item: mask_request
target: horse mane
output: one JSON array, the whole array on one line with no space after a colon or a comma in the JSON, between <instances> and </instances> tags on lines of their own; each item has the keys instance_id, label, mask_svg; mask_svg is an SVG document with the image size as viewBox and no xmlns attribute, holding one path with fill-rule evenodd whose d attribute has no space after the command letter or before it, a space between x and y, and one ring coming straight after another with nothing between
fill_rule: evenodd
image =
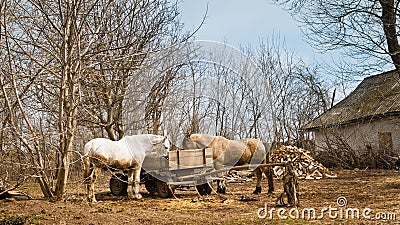
<instances>
[{"instance_id":1,"label":"horse mane","mask_svg":"<svg viewBox=\"0 0 400 225\"><path fill-rule=\"evenodd\" d=\"M214 142L216 138L225 138L221 136L214 136L207 134L202 134L194 133L196 134L191 134L190 137L191 140L201 144L204 147L208 147Z\"/></svg>"}]
</instances>

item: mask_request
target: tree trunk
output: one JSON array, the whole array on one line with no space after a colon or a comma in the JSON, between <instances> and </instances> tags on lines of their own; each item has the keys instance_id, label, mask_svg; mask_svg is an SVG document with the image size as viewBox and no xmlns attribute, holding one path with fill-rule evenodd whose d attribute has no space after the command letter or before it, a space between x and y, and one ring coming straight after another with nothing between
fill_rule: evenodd
<instances>
[{"instance_id":1,"label":"tree trunk","mask_svg":"<svg viewBox=\"0 0 400 225\"><path fill-rule=\"evenodd\" d=\"M386 38L389 54L395 67L397 71L400 71L400 46L397 38L396 25L396 16L395 5L394 0L380 0L380 3L382 7L382 14L381 19L384 31Z\"/></svg>"},{"instance_id":2,"label":"tree trunk","mask_svg":"<svg viewBox=\"0 0 400 225\"><path fill-rule=\"evenodd\" d=\"M61 49L62 64L61 73L61 84L58 102L59 106L58 117L58 127L60 138L60 162L55 191L56 199L62 199L65 193L67 184L70 163L69 160L69 155L72 149L74 139L74 135L77 121L76 120L77 109L76 90L77 89L76 85L78 74L74 71L79 71L79 66L77 67L72 68L73 62L71 58L73 50L73 39L75 38L72 8L72 2L68 1L70 11L68 13L64 26L63 41ZM79 62L74 61L78 66Z\"/></svg>"},{"instance_id":3,"label":"tree trunk","mask_svg":"<svg viewBox=\"0 0 400 225\"><path fill-rule=\"evenodd\" d=\"M69 161L68 152L65 154L61 154L61 159L59 171L57 179L56 187L55 191L55 195L57 198L58 199L62 199L65 193L67 184L69 169Z\"/></svg>"}]
</instances>

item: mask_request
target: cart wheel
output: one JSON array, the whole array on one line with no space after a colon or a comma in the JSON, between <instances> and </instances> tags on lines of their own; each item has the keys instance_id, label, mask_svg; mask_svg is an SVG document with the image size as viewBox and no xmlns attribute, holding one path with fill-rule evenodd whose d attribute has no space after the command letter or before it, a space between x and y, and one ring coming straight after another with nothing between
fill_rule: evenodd
<instances>
[{"instance_id":1,"label":"cart wheel","mask_svg":"<svg viewBox=\"0 0 400 225\"><path fill-rule=\"evenodd\" d=\"M204 183L206 184L196 185L196 188L200 195L207 195L211 194L212 190L209 183Z\"/></svg>"},{"instance_id":2,"label":"cart wheel","mask_svg":"<svg viewBox=\"0 0 400 225\"><path fill-rule=\"evenodd\" d=\"M151 194L153 194L157 193L158 189L157 188L157 182L155 178L151 177L149 177L149 174L147 178L146 176L145 182L144 182L146 190Z\"/></svg>"},{"instance_id":3,"label":"cart wheel","mask_svg":"<svg viewBox=\"0 0 400 225\"><path fill-rule=\"evenodd\" d=\"M158 194L161 198L167 198L172 197L173 193L173 189L172 187L170 188L167 183L159 180L156 181L157 186L157 190Z\"/></svg>"},{"instance_id":4,"label":"cart wheel","mask_svg":"<svg viewBox=\"0 0 400 225\"><path fill-rule=\"evenodd\" d=\"M110 189L112 194L117 196L121 195L125 195L127 192L128 182L128 178L126 175L122 174L114 174L110 180Z\"/></svg>"}]
</instances>

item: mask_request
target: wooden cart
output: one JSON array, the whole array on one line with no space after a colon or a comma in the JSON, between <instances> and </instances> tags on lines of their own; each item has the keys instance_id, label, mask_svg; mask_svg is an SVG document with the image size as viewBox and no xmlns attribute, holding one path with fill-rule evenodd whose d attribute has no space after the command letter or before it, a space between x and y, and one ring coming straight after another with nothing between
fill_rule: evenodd
<instances>
[{"instance_id":1,"label":"wooden cart","mask_svg":"<svg viewBox=\"0 0 400 225\"><path fill-rule=\"evenodd\" d=\"M205 195L210 194L212 190L210 184L210 183L218 178L212 176L210 172L214 171L213 164L213 153L211 148L204 149L196 149L184 150L170 151L167 159L163 157L155 157L147 156L142 166L141 183L145 185L147 191L152 194L158 193L159 196L165 198L170 197L173 195L175 188L182 187L195 187L201 195ZM126 194L128 184L127 183L127 176L123 173L115 173L110 180L110 189L113 195L122 195Z\"/></svg>"}]
</instances>

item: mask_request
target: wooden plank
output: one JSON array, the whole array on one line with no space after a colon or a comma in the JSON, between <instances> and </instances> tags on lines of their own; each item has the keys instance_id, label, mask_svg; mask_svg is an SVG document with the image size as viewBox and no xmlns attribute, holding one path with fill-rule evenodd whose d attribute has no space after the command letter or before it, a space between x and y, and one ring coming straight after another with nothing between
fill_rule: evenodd
<instances>
[{"instance_id":1,"label":"wooden plank","mask_svg":"<svg viewBox=\"0 0 400 225\"><path fill-rule=\"evenodd\" d=\"M169 152L169 158L171 161L175 161L179 158L180 159L188 157L200 157L200 159L207 158L212 158L212 149L208 148L209 149L197 149L185 150L181 150L173 151Z\"/></svg>"},{"instance_id":2,"label":"wooden plank","mask_svg":"<svg viewBox=\"0 0 400 225\"><path fill-rule=\"evenodd\" d=\"M163 157L159 156L161 157L146 156L142 166L145 170L165 170L167 167L168 169L168 160Z\"/></svg>"},{"instance_id":3,"label":"wooden plank","mask_svg":"<svg viewBox=\"0 0 400 225\"><path fill-rule=\"evenodd\" d=\"M206 165L211 165L213 158L212 149L209 148L205 149L199 149L181 150L173 151L169 152L169 169L174 170L182 168L189 168L202 167Z\"/></svg>"},{"instance_id":4,"label":"wooden plank","mask_svg":"<svg viewBox=\"0 0 400 225\"><path fill-rule=\"evenodd\" d=\"M266 167L283 166L287 166L291 163L289 162L281 162L279 163L274 163L258 164L251 164L250 166L253 168L259 167L262 168ZM235 166L231 168L230 167L230 171L238 170L242 170L250 168L249 167L249 165L245 165L241 166Z\"/></svg>"},{"instance_id":5,"label":"wooden plank","mask_svg":"<svg viewBox=\"0 0 400 225\"><path fill-rule=\"evenodd\" d=\"M168 185L173 185L180 186L178 185L186 186L190 186L188 185L195 186L195 182L193 181L170 181L172 182L167 182Z\"/></svg>"},{"instance_id":6,"label":"wooden plank","mask_svg":"<svg viewBox=\"0 0 400 225\"><path fill-rule=\"evenodd\" d=\"M208 172L199 174L184 176L180 177L180 178L185 179L192 178L194 177L199 178L213 175L221 173L228 172L236 170L241 170L248 169L248 165L244 165L246 166L242 166L226 167L216 171ZM281 163L276 163L258 164L253 164L250 166L255 167L260 167L262 168L267 167L282 166L286 166L290 165L291 162L279 162Z\"/></svg>"}]
</instances>

